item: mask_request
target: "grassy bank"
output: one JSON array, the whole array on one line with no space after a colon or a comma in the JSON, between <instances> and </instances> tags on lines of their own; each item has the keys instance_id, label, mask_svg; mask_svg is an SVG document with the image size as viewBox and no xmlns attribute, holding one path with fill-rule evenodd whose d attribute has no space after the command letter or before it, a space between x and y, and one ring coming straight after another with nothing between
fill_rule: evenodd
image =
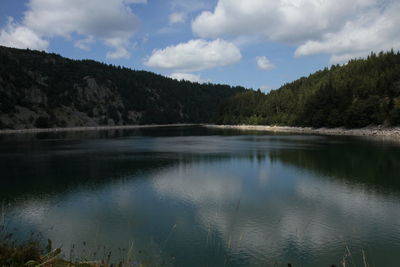
<instances>
[{"instance_id":1,"label":"grassy bank","mask_svg":"<svg viewBox=\"0 0 400 267\"><path fill-rule=\"evenodd\" d=\"M109 263L105 261L99 262L70 262L65 260L60 257L61 249L59 248L49 251L45 253L43 249L38 242L33 241L18 245L14 243L2 242L0 244L0 266L12 266L53 267L62 267L67 266L71 267L76 266L98 267L103 266L109 266Z\"/></svg>"},{"instance_id":2,"label":"grassy bank","mask_svg":"<svg viewBox=\"0 0 400 267\"><path fill-rule=\"evenodd\" d=\"M61 248L51 249L51 247L42 248L39 242L33 241L18 245L14 243L4 242L0 242L0 266L4 267L6 266L15 267L19 266L42 267L107 267L111 266L120 267L131 267L148 266L135 261L134 260L130 249L129 249L126 256L120 261L116 263L111 262L110 257L111 253L103 259L96 261L69 261L63 258Z\"/></svg>"}]
</instances>

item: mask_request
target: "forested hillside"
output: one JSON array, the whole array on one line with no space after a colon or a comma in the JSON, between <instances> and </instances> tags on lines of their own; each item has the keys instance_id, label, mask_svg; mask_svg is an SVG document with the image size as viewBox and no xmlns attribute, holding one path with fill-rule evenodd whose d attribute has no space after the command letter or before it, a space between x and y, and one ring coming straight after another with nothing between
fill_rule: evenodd
<instances>
[{"instance_id":1,"label":"forested hillside","mask_svg":"<svg viewBox=\"0 0 400 267\"><path fill-rule=\"evenodd\" d=\"M372 125L400 125L400 53L391 52L376 54L372 53L367 59L352 60L343 66L335 65L285 85L265 95L261 92L226 85L202 84L185 81L178 81L152 73L108 65L90 60L69 60L58 55L35 51L0 47L0 129L8 129L116 125L184 123L253 124L324 127L338 127L342 126L354 128Z\"/></svg>"},{"instance_id":2,"label":"forested hillside","mask_svg":"<svg viewBox=\"0 0 400 267\"><path fill-rule=\"evenodd\" d=\"M372 125L400 125L400 53L391 52L377 54L372 53L367 59L352 60L343 66L336 65L290 83L283 86L279 89L272 91L266 95L258 91L245 91L231 98L220 110L218 123L227 124L259 124L320 127L337 127L342 126L354 128Z\"/></svg>"},{"instance_id":3,"label":"forested hillside","mask_svg":"<svg viewBox=\"0 0 400 267\"><path fill-rule=\"evenodd\" d=\"M201 84L184 81L178 81L148 72L142 71L135 71L128 69L104 64L90 60L70 60L57 55L34 51L0 47L0 129L7 129L87 126L110 125L123 125L160 123L200 123L211 122L215 120L221 103L236 94L245 90L244 88L210 84Z\"/></svg>"}]
</instances>

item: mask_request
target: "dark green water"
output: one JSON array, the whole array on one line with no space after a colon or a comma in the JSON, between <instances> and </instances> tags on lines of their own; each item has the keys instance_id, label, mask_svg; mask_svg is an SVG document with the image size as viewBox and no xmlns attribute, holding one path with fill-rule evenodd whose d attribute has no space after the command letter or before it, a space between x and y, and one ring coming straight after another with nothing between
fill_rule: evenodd
<instances>
[{"instance_id":1,"label":"dark green water","mask_svg":"<svg viewBox=\"0 0 400 267\"><path fill-rule=\"evenodd\" d=\"M302 135L274 135L263 133L210 130L202 128L166 128L141 130L0 136L0 171L1 177L0 200L2 204L1 222L20 240L28 238L32 232L44 239L50 238L56 246L62 246L66 257L102 258L111 251L114 258L125 256L129 247L135 256L135 264L149 262L154 265L193 266L286 266L289 262L296 266L322 266L339 265L349 249L352 256L347 257L347 266L363 266L363 251L369 266L400 266L400 146L394 143L355 138Z\"/></svg>"}]
</instances>

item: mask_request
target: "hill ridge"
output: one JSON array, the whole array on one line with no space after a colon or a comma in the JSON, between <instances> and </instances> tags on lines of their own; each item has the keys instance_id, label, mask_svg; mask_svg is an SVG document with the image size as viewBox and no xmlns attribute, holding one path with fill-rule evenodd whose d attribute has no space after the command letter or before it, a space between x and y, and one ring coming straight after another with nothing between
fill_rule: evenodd
<instances>
[{"instance_id":1,"label":"hill ridge","mask_svg":"<svg viewBox=\"0 0 400 267\"><path fill-rule=\"evenodd\" d=\"M58 55L37 51L0 47L0 129L43 128L118 125L188 123L207 123L215 120L221 103L239 92L246 91L244 87L234 87L227 85L194 83L187 81L179 81L150 72L133 70L123 67L109 65L91 60L74 60L65 58Z\"/></svg>"}]
</instances>

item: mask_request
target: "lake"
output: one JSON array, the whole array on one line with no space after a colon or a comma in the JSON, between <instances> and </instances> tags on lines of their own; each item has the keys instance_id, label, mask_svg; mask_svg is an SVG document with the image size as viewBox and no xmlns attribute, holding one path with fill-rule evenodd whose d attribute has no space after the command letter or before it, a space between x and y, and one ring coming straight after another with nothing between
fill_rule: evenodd
<instances>
[{"instance_id":1,"label":"lake","mask_svg":"<svg viewBox=\"0 0 400 267\"><path fill-rule=\"evenodd\" d=\"M400 257L400 144L362 138L251 132L193 127L172 127L129 130L0 135L1 211L1 223L21 241L33 237L44 241L51 239L54 246L61 246L66 258L102 259L109 256L115 260L130 254L134 255L134 266L142 263L158 266L287 266L288 262L296 266L340 266L344 258L349 266L364 266L364 260L371 266L399 266Z\"/></svg>"}]
</instances>

